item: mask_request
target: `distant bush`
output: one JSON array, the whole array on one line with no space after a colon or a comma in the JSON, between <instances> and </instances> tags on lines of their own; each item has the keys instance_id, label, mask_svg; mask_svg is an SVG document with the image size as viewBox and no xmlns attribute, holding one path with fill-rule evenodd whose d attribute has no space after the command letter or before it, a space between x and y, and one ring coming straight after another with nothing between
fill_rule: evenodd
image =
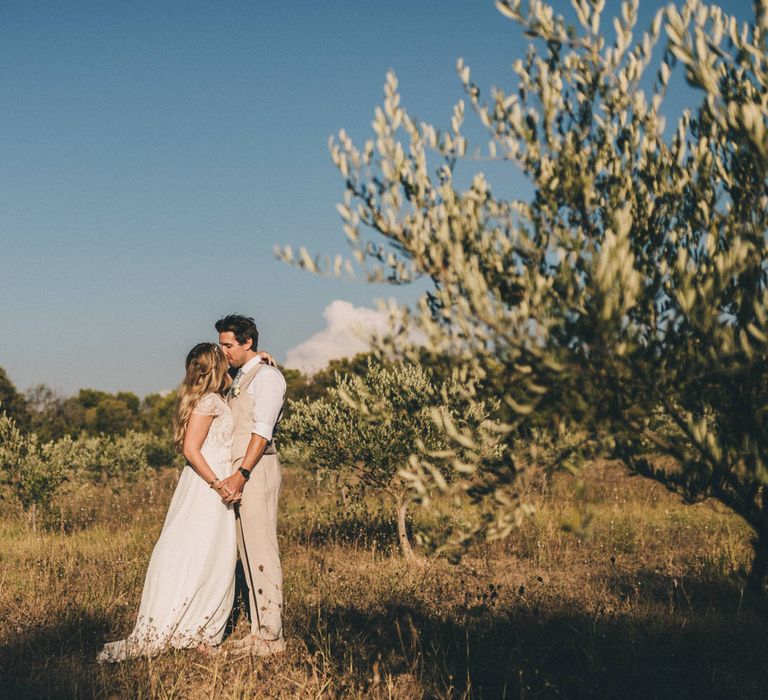
<instances>
[{"instance_id":1,"label":"distant bush","mask_svg":"<svg viewBox=\"0 0 768 700\"><path fill-rule=\"evenodd\" d=\"M178 463L179 458L174 451L169 439L150 434L131 431L121 436L82 436L75 439L67 435L56 441L42 442L35 433L24 434L18 427L13 419L0 413L0 482L8 488L30 518L30 525L34 530L37 525L37 510L48 506L61 485L66 481L76 481L118 485L145 477L154 469Z\"/></svg>"},{"instance_id":2,"label":"distant bush","mask_svg":"<svg viewBox=\"0 0 768 700\"><path fill-rule=\"evenodd\" d=\"M130 431L121 436L82 436L76 439L66 437L53 443L55 450L69 453L68 462L74 474L79 478L95 482L104 482L115 479L129 481L133 481L148 474L151 469L174 464L177 458L169 440L150 434Z\"/></svg>"},{"instance_id":3,"label":"distant bush","mask_svg":"<svg viewBox=\"0 0 768 700\"><path fill-rule=\"evenodd\" d=\"M29 524L34 531L37 527L37 507L45 507L63 482L67 479L68 465L65 456L65 450L57 450L52 443L41 445L35 434L24 434L18 428L13 419L4 414L0 414L0 482L8 486L13 494L29 517Z\"/></svg>"}]
</instances>

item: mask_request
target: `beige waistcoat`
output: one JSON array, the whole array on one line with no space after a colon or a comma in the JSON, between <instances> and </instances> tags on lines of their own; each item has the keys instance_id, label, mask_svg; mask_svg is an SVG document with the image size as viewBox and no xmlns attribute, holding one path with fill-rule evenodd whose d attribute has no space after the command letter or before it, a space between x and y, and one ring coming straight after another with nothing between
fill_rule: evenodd
<instances>
[{"instance_id":1,"label":"beige waistcoat","mask_svg":"<svg viewBox=\"0 0 768 700\"><path fill-rule=\"evenodd\" d=\"M232 414L234 425L232 453L233 465L235 469L239 467L245 455L252 435L253 417L253 407L257 397L251 395L247 388L264 365L258 363L255 367L241 377L238 395L228 397L228 404ZM265 450L264 454L276 454L276 448L272 440Z\"/></svg>"}]
</instances>

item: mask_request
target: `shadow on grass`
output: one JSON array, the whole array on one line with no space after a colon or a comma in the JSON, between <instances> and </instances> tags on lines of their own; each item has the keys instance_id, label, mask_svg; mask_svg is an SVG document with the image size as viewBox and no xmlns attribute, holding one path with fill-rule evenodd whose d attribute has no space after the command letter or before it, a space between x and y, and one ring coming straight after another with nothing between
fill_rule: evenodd
<instances>
[{"instance_id":1,"label":"shadow on grass","mask_svg":"<svg viewBox=\"0 0 768 700\"><path fill-rule=\"evenodd\" d=\"M669 610L687 611L701 613L717 611L722 615L739 615L746 605L748 614L766 613L766 600L745 600L743 585L736 578L681 575L676 576L668 573L644 569L630 574L615 572L609 579L609 588L622 600L636 600L665 607Z\"/></svg>"},{"instance_id":2,"label":"shadow on grass","mask_svg":"<svg viewBox=\"0 0 768 700\"><path fill-rule=\"evenodd\" d=\"M286 540L299 543L304 546L317 548L327 544L348 546L358 549L370 549L375 546L382 551L397 550L397 526L393 515L383 511L370 514L364 511L352 512L341 512L337 515L329 514L324 518L316 520L299 528L284 528L281 534ZM409 535L412 535L412 525L409 520L408 525Z\"/></svg>"},{"instance_id":3,"label":"shadow on grass","mask_svg":"<svg viewBox=\"0 0 768 700\"><path fill-rule=\"evenodd\" d=\"M436 697L514 698L519 697L613 698L706 698L713 697L768 698L768 668L764 661L764 650L768 644L768 622L763 614L739 613L728 605L718 611L711 609L693 616L677 612L665 617L657 607L641 612L596 615L575 609L549 607L544 613L521 602L506 611L484 613L482 609L468 610L464 622L435 617L412 603L393 601L376 612L344 607L327 610L321 616L307 608L304 629L294 633L303 638L310 652L332 658L341 667L355 666L361 681L374 676L374 669L396 678L411 676Z\"/></svg>"},{"instance_id":4,"label":"shadow on grass","mask_svg":"<svg viewBox=\"0 0 768 700\"><path fill-rule=\"evenodd\" d=\"M0 698L59 698L94 697L99 695L94 676L86 670L95 665L95 656L109 633L111 622L106 616L96 617L73 605L65 617L31 629L25 630L9 642L0 646Z\"/></svg>"},{"instance_id":5,"label":"shadow on grass","mask_svg":"<svg viewBox=\"0 0 768 700\"><path fill-rule=\"evenodd\" d=\"M763 654L768 644L768 621L765 616L734 603L734 589L721 582L688 581L686 590L694 602L688 607L668 603L669 581L648 573L615 580L615 586L629 586L634 580L642 581L634 609L620 613L592 612L569 608L552 597L534 607L521 598L502 611L479 605L463 610L429 610L411 599L376 600L376 608L292 606L287 622L289 639L303 641L314 660L334 666L338 679L353 675L363 688L376 676L413 679L412 686L429 697L515 698L520 697L613 698L763 698L768 696L768 671ZM111 631L108 617L95 617L74 605L65 618L25 631L0 649L0 698L80 698L105 696L109 682L94 663L95 653Z\"/></svg>"}]
</instances>

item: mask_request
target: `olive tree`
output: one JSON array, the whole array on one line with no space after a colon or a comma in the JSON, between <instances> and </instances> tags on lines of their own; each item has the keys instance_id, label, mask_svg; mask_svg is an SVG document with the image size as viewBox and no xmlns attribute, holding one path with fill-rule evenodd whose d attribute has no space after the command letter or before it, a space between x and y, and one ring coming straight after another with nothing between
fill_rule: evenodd
<instances>
[{"instance_id":1,"label":"olive tree","mask_svg":"<svg viewBox=\"0 0 768 700\"><path fill-rule=\"evenodd\" d=\"M343 483L356 483L389 495L396 513L398 540L403 557L414 557L406 528L409 493L407 477L410 463L420 455L426 460L451 446L438 422L459 429L481 430L488 413L487 405L466 397L466 388L454 380L437 385L422 366L410 364L380 364L369 358L365 371L358 374L336 374L334 385L328 388L323 397L290 402L290 414L280 424L280 440L287 444L289 454L300 455L301 462L320 476L332 476ZM438 483L445 486L452 475L450 471L434 467L431 472ZM491 455L496 447L492 437L484 442L485 453Z\"/></svg>"},{"instance_id":2,"label":"olive tree","mask_svg":"<svg viewBox=\"0 0 768 700\"><path fill-rule=\"evenodd\" d=\"M473 163L464 129L465 101L458 101L447 129L417 122L401 104L396 77L388 74L383 107L376 110L373 138L358 148L343 131L331 143L332 156L347 186L340 208L347 237L370 278L402 283L427 275L435 284L416 310L401 315L425 334L431 352L452 355L455 365L478 375L488 395L498 396L510 413L499 415L497 427L506 447L501 458L455 485L498 500L497 519L484 533L495 538L508 533L519 505L513 487L521 465L513 450L515 429L543 410L553 411L559 425L579 427L636 472L658 481L690 501L715 497L743 518L755 533L750 587L761 591L768 569L768 412L766 251L768 138L768 2L756 0L753 22L741 25L716 6L693 0L659 11L648 30L636 34L638 1L623 2L611 26L603 15L605 0L572 0L569 18L540 1L504 0L496 3L501 15L520 24L532 42L514 65L510 88L482 91L461 59L456 65L467 103L489 136L485 156L519 169L531 183L533 196L525 200L497 197L478 165L468 187L460 187ZM682 69L697 98L675 123L665 126L664 103L670 76ZM306 251L282 250L283 257L314 270L319 264ZM435 485L429 470L414 468L413 483ZM475 436L468 432L461 438L469 445Z\"/></svg>"}]
</instances>

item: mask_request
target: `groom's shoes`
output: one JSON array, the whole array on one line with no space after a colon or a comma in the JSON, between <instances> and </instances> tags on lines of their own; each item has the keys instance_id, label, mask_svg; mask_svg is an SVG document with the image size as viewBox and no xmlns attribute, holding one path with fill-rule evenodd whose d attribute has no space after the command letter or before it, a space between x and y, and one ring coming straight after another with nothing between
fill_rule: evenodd
<instances>
[{"instance_id":1,"label":"groom's shoes","mask_svg":"<svg viewBox=\"0 0 768 700\"><path fill-rule=\"evenodd\" d=\"M233 642L229 647L228 652L232 658L238 658L249 654L262 657L277 655L285 652L286 647L284 639L280 638L275 640L266 640L248 635L244 638Z\"/></svg>"}]
</instances>

